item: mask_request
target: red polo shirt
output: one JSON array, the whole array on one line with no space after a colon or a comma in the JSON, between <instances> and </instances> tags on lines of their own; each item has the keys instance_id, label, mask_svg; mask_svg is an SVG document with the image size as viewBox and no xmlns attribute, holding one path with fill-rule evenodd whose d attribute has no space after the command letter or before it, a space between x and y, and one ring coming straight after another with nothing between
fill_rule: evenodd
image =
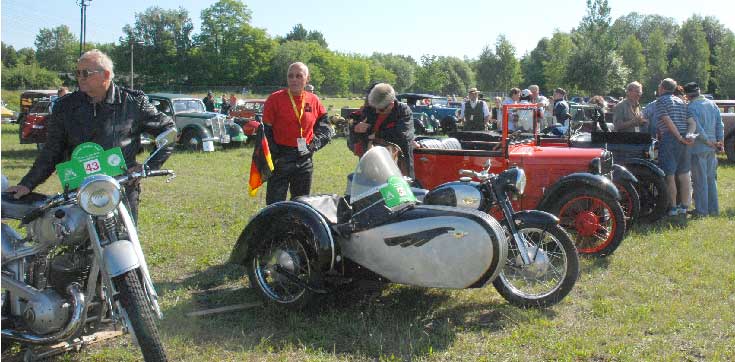
<instances>
[{"instance_id":1,"label":"red polo shirt","mask_svg":"<svg viewBox=\"0 0 735 362\"><path fill-rule=\"evenodd\" d=\"M297 147L297 138L304 137L309 145L313 138L313 128L317 119L326 113L326 110L316 95L310 92L302 91L301 95L292 97L296 107L295 111L287 89L282 89L271 94L267 99L264 106L263 117L263 122L272 126L273 130L274 138L277 144L292 147ZM306 97L303 100L303 115L299 123L298 116L301 112L302 104L302 97ZM300 127L303 133L300 132Z\"/></svg>"}]
</instances>

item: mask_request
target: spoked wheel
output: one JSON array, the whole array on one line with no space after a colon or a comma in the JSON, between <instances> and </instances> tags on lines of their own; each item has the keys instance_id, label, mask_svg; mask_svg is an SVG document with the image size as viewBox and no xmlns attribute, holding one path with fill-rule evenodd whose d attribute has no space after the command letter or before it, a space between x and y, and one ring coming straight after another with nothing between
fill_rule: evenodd
<instances>
[{"instance_id":1,"label":"spoked wheel","mask_svg":"<svg viewBox=\"0 0 735 362\"><path fill-rule=\"evenodd\" d=\"M660 219L666 215L669 203L666 191L666 183L664 177L656 174L648 168L642 167L629 167L630 171L635 175L639 182L635 186L639 195L641 207L639 219L644 223L651 223Z\"/></svg>"},{"instance_id":2,"label":"spoked wheel","mask_svg":"<svg viewBox=\"0 0 735 362\"><path fill-rule=\"evenodd\" d=\"M518 226L518 234L525 240L525 245L532 264L524 265L517 244L512 240L512 236L508 235L509 248L505 265L493 284L497 291L512 304L521 307L546 307L556 304L570 292L576 282L579 271L579 262L576 249L568 234L558 225L550 226L527 224L522 224Z\"/></svg>"},{"instance_id":3,"label":"spoked wheel","mask_svg":"<svg viewBox=\"0 0 735 362\"><path fill-rule=\"evenodd\" d=\"M636 190L633 182L627 181L623 181L619 183L617 181L615 184L621 196L620 204L623 210L626 220L626 225L630 225L634 222L638 221L640 214L641 204L639 194Z\"/></svg>"},{"instance_id":4,"label":"spoked wheel","mask_svg":"<svg viewBox=\"0 0 735 362\"><path fill-rule=\"evenodd\" d=\"M249 278L252 288L258 290L259 294L268 302L297 309L304 307L314 298L313 288L318 288L321 283L320 276L304 244L303 233L300 237L289 232L284 235L279 235L259 246L252 252L247 261Z\"/></svg>"},{"instance_id":5,"label":"spoked wheel","mask_svg":"<svg viewBox=\"0 0 735 362\"><path fill-rule=\"evenodd\" d=\"M578 189L565 194L558 198L551 208L551 212L560 218L560 225L569 233L577 248L578 253L599 256L605 256L611 254L620 244L624 236L626 226L624 213L620 204L599 190L595 189Z\"/></svg>"}]
</instances>

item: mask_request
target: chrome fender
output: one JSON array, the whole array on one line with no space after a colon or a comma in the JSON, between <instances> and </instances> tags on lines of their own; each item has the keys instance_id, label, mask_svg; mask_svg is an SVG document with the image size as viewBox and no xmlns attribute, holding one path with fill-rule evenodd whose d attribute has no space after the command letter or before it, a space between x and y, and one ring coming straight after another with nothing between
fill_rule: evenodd
<instances>
[{"instance_id":1,"label":"chrome fender","mask_svg":"<svg viewBox=\"0 0 735 362\"><path fill-rule=\"evenodd\" d=\"M119 240L108 245L103 248L103 258L106 269L110 277L115 277L139 267L140 265L133 243L127 240Z\"/></svg>"}]
</instances>

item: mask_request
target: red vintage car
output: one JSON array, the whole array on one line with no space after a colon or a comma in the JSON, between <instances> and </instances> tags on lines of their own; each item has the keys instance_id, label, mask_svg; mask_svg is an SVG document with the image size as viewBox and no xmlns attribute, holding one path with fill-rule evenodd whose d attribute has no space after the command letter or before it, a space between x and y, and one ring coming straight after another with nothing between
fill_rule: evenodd
<instances>
[{"instance_id":1,"label":"red vintage car","mask_svg":"<svg viewBox=\"0 0 735 362\"><path fill-rule=\"evenodd\" d=\"M512 166L523 168L527 176L526 193L512 203L516 210L535 209L548 211L560 218L560 224L570 233L580 253L603 256L612 253L622 241L626 227L624 212L619 202L620 193L611 180L613 161L611 152L599 148L541 147L537 144L540 122L532 104L514 104L503 106L503 133L485 132L457 132L444 139L424 138L418 140L421 147L414 149L414 159L416 182L424 188L432 189L444 183L458 180L460 169L481 170L486 162L491 161L491 172L498 173ZM463 203L472 204L475 200L466 200L457 198L456 203L461 207ZM487 206L485 211L502 218L502 214ZM510 122L513 131L509 135L508 126Z\"/></svg>"},{"instance_id":2,"label":"red vintage car","mask_svg":"<svg viewBox=\"0 0 735 362\"><path fill-rule=\"evenodd\" d=\"M51 114L52 100L56 98L57 90L29 90L22 93L20 97L20 111L18 117L18 122L20 129L19 135L21 144L30 144L32 143L41 144L45 143L46 137L46 118Z\"/></svg>"},{"instance_id":3,"label":"red vintage car","mask_svg":"<svg viewBox=\"0 0 735 362\"><path fill-rule=\"evenodd\" d=\"M257 131L257 128L261 120L262 115L265 102L265 99L247 99L240 102L228 112L228 117L233 118L233 121L241 126L246 136L250 137L254 136Z\"/></svg>"}]
</instances>

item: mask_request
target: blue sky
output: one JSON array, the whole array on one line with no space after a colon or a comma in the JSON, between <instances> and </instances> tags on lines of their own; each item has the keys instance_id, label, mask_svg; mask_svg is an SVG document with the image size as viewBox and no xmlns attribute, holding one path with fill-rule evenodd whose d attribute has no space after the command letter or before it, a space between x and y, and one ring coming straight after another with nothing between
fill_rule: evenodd
<instances>
[{"instance_id":1,"label":"blue sky","mask_svg":"<svg viewBox=\"0 0 735 362\"><path fill-rule=\"evenodd\" d=\"M307 1L279 0L257 0L244 2L252 12L252 24L267 31L271 36L284 35L300 22L309 30L317 30L323 33L331 50L368 55L377 52L411 55L417 60L424 54L477 58L486 44L493 47L498 35L505 34L516 47L518 57L533 49L542 37L551 37L555 29L566 32L578 25L586 10L586 0L529 1L477 1L466 7L456 6L461 2L429 0L384 0L362 1L316 0ZM1 0L1 40L17 48L32 47L39 30L65 24L78 36L80 25L80 9L75 0ZM116 42L121 35L123 25L134 23L134 16L154 4L165 9L186 8L198 32L201 10L213 4L216 0L159 0L155 1L129 0L92 0L87 12L87 40L97 42ZM723 0L686 1L680 0L609 0L613 19L634 11L643 14L657 14L674 18L679 24L694 14L703 16L712 15L728 28L735 31L735 3Z\"/></svg>"}]
</instances>

